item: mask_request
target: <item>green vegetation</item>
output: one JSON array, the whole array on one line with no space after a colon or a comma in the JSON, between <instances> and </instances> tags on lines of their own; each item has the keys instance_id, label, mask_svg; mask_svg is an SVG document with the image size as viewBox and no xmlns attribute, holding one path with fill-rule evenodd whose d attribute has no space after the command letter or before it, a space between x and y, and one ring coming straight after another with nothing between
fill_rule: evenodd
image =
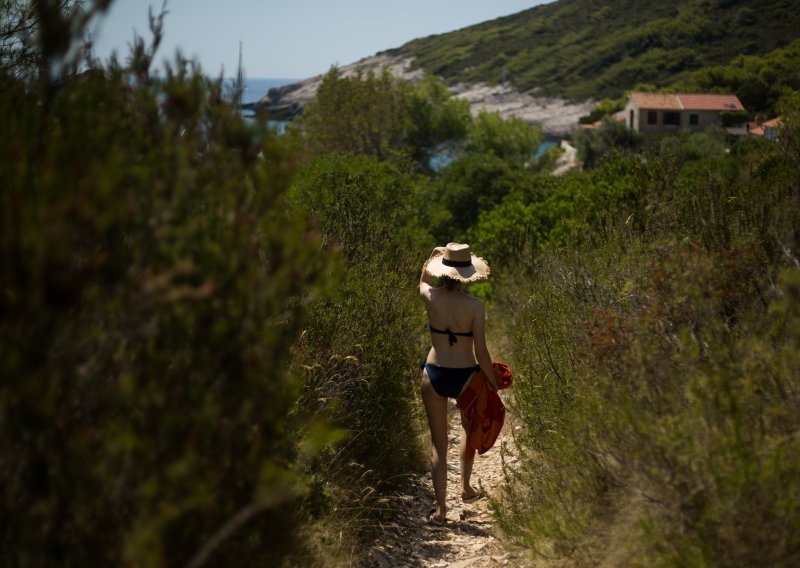
<instances>
[{"instance_id":1,"label":"green vegetation","mask_svg":"<svg viewBox=\"0 0 800 568\"><path fill-rule=\"evenodd\" d=\"M558 179L549 193L583 200L580 208L570 209L567 202L527 201L518 195L516 207L482 214L475 236L521 253L495 292L507 313L518 376L514 409L524 424L516 443L525 465L509 473L512 481L497 511L505 529L528 546L549 555L598 558L611 553L623 564L682 566L794 565L798 558L798 451L797 432L798 376L792 362L800 356L797 332L800 302L797 252L800 245L800 189L796 137L785 137L783 147L756 139L738 144L727 154L700 151L680 138L646 160L624 155L607 158L597 170ZM800 106L786 99L787 132L798 127Z\"/></svg>"},{"instance_id":2,"label":"green vegetation","mask_svg":"<svg viewBox=\"0 0 800 568\"><path fill-rule=\"evenodd\" d=\"M299 404L313 415L339 428L345 436L341 445L317 458L316 474L319 479L327 522L337 525L336 533L346 532L345 544L352 546L373 533L376 520L390 514L382 498L422 465L419 437L421 432L414 379L424 349L421 332L425 319L409 286L420 255L429 238L416 222L421 203L418 184L407 162L380 161L370 155L332 154L316 158L298 174L289 196L295 207L315 221L324 245L342 260L333 295L309 303L310 319L295 348L292 363L306 380ZM323 550L322 557L330 556L330 550Z\"/></svg>"},{"instance_id":3,"label":"green vegetation","mask_svg":"<svg viewBox=\"0 0 800 568\"><path fill-rule=\"evenodd\" d=\"M432 230L437 242L464 239L468 229L476 223L480 212L494 207L515 187L537 173L550 170L555 162L549 153L537 159L534 154L543 140L543 135L539 127L532 127L520 119L503 120L496 114L480 112L468 127L467 134L456 157L442 172L436 184L436 194L434 203L441 203L443 212L438 224Z\"/></svg>"},{"instance_id":4,"label":"green vegetation","mask_svg":"<svg viewBox=\"0 0 800 568\"><path fill-rule=\"evenodd\" d=\"M800 90L800 39L782 48L777 49L762 56L748 55L739 55L726 65L714 66L697 70L676 87L692 91L731 92L736 93L746 108L751 112L773 114L778 101L786 92Z\"/></svg>"},{"instance_id":5,"label":"green vegetation","mask_svg":"<svg viewBox=\"0 0 800 568\"><path fill-rule=\"evenodd\" d=\"M462 138L470 121L469 106L466 101L451 98L445 86L430 75L417 84L403 83L398 84L385 69L378 77L372 73L350 77L341 77L337 68L332 68L324 78L318 90L316 100L305 109L303 121L305 153L312 156L331 152L368 154L383 159L403 151L416 160L421 168L429 169L431 157L441 144Z\"/></svg>"},{"instance_id":6,"label":"green vegetation","mask_svg":"<svg viewBox=\"0 0 800 568\"><path fill-rule=\"evenodd\" d=\"M799 37L800 13L794 3L786 0L671 0L662 2L573 0L560 0L512 15L452 32L414 40L393 51L414 57L420 67L451 82L500 82L504 76L519 90L536 89L541 95L562 96L574 101L619 97L640 83L651 83L658 87L666 87L685 80L702 88L718 86L735 87L731 82L718 82L709 67L730 65L743 69L736 77L749 73L751 57L762 55L786 46ZM774 74L767 72L762 76L768 90L774 88L770 76L779 80L785 75L775 61ZM746 105L757 106L749 95L742 95ZM797 78L797 64L792 62L793 76ZM741 59L730 63L733 55L741 55Z\"/></svg>"},{"instance_id":7,"label":"green vegetation","mask_svg":"<svg viewBox=\"0 0 800 568\"><path fill-rule=\"evenodd\" d=\"M291 412L302 384L288 370L290 351L305 320L307 300L319 294L327 263L315 235L283 211L292 160L267 128L246 125L200 73L180 57L167 67L164 82L151 81L152 50L140 43L127 67L94 68L54 81L41 75L35 84L4 75L0 103L5 118L0 127L2 203L0 337L3 344L0 459L3 558L8 564L171 565L234 554L241 562L259 566L265 548L280 557L295 550L298 505L309 490L309 474L300 466L309 446L324 445L328 432L308 429L306 415ZM68 19L42 22L44 37L64 30ZM156 40L160 37L159 19L153 21Z\"/></svg>"},{"instance_id":8,"label":"green vegetation","mask_svg":"<svg viewBox=\"0 0 800 568\"><path fill-rule=\"evenodd\" d=\"M642 145L642 137L635 131L627 127L625 122L615 120L610 117L604 117L600 125L596 128L578 128L573 137L573 143L577 151L579 160L584 167L589 168L595 167L607 155L615 151L636 150Z\"/></svg>"},{"instance_id":9,"label":"green vegetation","mask_svg":"<svg viewBox=\"0 0 800 568\"><path fill-rule=\"evenodd\" d=\"M594 105L589 115L582 117L579 121L580 124L592 124L603 118L614 114L624 109L628 100L628 96L623 96L618 99L612 100L607 98ZM649 91L656 89L642 88L643 84L637 84L637 90L644 90Z\"/></svg>"},{"instance_id":10,"label":"green vegetation","mask_svg":"<svg viewBox=\"0 0 800 568\"><path fill-rule=\"evenodd\" d=\"M624 555L626 564L685 566L795 565L800 558L800 470L797 411L800 304L800 98L788 79L764 100L785 117L780 143L751 139L727 148L719 131L667 137L645 148L610 121L579 142L587 168L558 177L548 175L554 156L534 157L543 134L521 122L483 113L474 118L431 76L417 86L398 83L385 74L343 78L333 69L303 120L281 138L260 121L243 120L198 67L177 56L156 81L151 69L163 18L152 17L153 42L135 41L127 64L94 62L73 46L88 15L108 4L44 2L29 16L43 43L3 52L0 85L1 186L0 357L0 555L6 564L217 565L234 556L241 565L351 565L393 512L388 498L407 476L424 470L420 441L426 438L417 390L418 367L429 344L415 286L423 258L433 245L463 239L493 264L492 283L479 289L514 349L517 468L511 468L496 513L508 535L531 549L562 557ZM761 22L758 12L730 2L726 4L741 22ZM563 2L536 10L554 14L580 5ZM591 18L606 23L614 12L597 8ZM713 33L701 20L691 34ZM766 69L747 59L748 74Z\"/></svg>"}]
</instances>

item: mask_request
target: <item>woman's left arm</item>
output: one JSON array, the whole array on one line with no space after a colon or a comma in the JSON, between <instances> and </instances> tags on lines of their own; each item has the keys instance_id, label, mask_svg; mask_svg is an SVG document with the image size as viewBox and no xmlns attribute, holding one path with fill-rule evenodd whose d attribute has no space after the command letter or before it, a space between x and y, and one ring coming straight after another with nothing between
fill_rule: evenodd
<instances>
[{"instance_id":1,"label":"woman's left arm","mask_svg":"<svg viewBox=\"0 0 800 568\"><path fill-rule=\"evenodd\" d=\"M473 325L473 331L475 355L481 369L488 379L490 384L495 392L499 389L492 365L492 360L486 343L485 332L485 309L482 301L477 300L477 307Z\"/></svg>"}]
</instances>

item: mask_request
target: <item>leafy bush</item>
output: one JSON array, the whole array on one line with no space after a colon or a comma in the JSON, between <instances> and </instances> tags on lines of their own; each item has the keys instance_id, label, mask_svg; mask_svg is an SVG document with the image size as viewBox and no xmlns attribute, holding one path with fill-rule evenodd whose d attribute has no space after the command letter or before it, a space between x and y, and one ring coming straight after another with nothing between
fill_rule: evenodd
<instances>
[{"instance_id":1,"label":"leafy bush","mask_svg":"<svg viewBox=\"0 0 800 568\"><path fill-rule=\"evenodd\" d=\"M334 484L339 496L331 496L332 503L338 503L351 532L360 537L373 528L372 520L382 510L379 498L420 466L419 431L420 421L416 382L424 355L424 313L413 290L421 260L418 252L425 250L429 237L418 227L424 207L419 180L410 174L407 162L380 161L366 156L330 155L313 161L298 177L291 193L297 208L316 219L324 242L329 249L340 249L344 263L333 296L309 304L310 322L293 352L293 365L307 377L300 405L316 416L324 417L343 430L347 437L340 448L321 458L320 476Z\"/></svg>"},{"instance_id":2,"label":"leafy bush","mask_svg":"<svg viewBox=\"0 0 800 568\"><path fill-rule=\"evenodd\" d=\"M295 465L304 426L302 417L288 417L301 385L288 371L289 352L302 325L305 299L313 296L327 264L304 220L287 217L284 197L293 159L265 127L248 125L220 98L220 85L212 85L183 59L167 67L164 82L150 80L148 58L140 51L127 67L94 68L38 90L16 80L0 92L5 118L0 126L2 203L0 333L4 347L0 475L2 491L2 556L11 564L182 564L235 554L239 561L259 566L269 550L270 563L295 549L296 503L306 492L307 478Z\"/></svg>"},{"instance_id":3,"label":"leafy bush","mask_svg":"<svg viewBox=\"0 0 800 568\"><path fill-rule=\"evenodd\" d=\"M627 103L627 96L613 100L606 98L601 101L592 107L590 114L579 119L579 124L591 124L603 118L603 117L612 115L624 109Z\"/></svg>"},{"instance_id":4,"label":"leafy bush","mask_svg":"<svg viewBox=\"0 0 800 568\"><path fill-rule=\"evenodd\" d=\"M404 83L404 133L406 144L413 158L427 169L430 165L431 156L444 144L462 140L466 135L472 120L470 113L469 104L466 100L452 98L448 89L442 82L429 74L418 84Z\"/></svg>"},{"instance_id":5,"label":"leafy bush","mask_svg":"<svg viewBox=\"0 0 800 568\"><path fill-rule=\"evenodd\" d=\"M555 163L554 153L536 156L544 137L540 127L533 127L519 119L504 119L495 113L480 112L472 123L462 146L456 153L456 158L444 168L433 186L435 193L431 197L436 203L441 203L449 217L443 220L434 215L434 220L440 221L432 229L438 243L465 239L468 231L475 226L481 213L492 210L514 189L528 186L535 174L550 169Z\"/></svg>"},{"instance_id":6,"label":"leafy bush","mask_svg":"<svg viewBox=\"0 0 800 568\"><path fill-rule=\"evenodd\" d=\"M600 523L617 539L604 545L617 554L626 549L625 562L672 565L793 565L797 560L798 490L795 436L797 377L788 361L797 357L798 282L797 261L800 187L796 161L769 146L751 144L734 148L732 154L683 165L672 158L651 158L635 179L637 200L620 202L598 212L603 231L528 258L526 276L507 279L495 288L497 301L506 306L517 371L514 408L524 425L515 442L524 458L522 468L514 472L498 517L506 530L541 553L582 556L575 548Z\"/></svg>"},{"instance_id":7,"label":"leafy bush","mask_svg":"<svg viewBox=\"0 0 800 568\"><path fill-rule=\"evenodd\" d=\"M428 75L418 84L396 81L385 68L379 76L371 72L365 76L360 73L350 77L342 77L337 68L332 68L322 81L315 100L306 107L303 122L305 154L316 156L334 152L372 155L380 159L387 159L395 154L404 153L414 158L423 170L429 170L431 156L441 144L462 139L471 121L468 102L451 98L446 87L434 77Z\"/></svg>"},{"instance_id":8,"label":"leafy bush","mask_svg":"<svg viewBox=\"0 0 800 568\"><path fill-rule=\"evenodd\" d=\"M468 233L468 238L498 264L514 266L522 251L533 255L540 249L593 241L604 236L610 212L627 217L635 209L641 184L647 180L648 174L639 159L633 156L617 156L592 173L573 172L562 177L530 176L507 193L496 207L481 210L478 222ZM626 213L628 206L635 206Z\"/></svg>"},{"instance_id":9,"label":"leafy bush","mask_svg":"<svg viewBox=\"0 0 800 568\"><path fill-rule=\"evenodd\" d=\"M442 220L434 229L437 242L448 242L461 239L468 229L475 225L481 212L490 210L499 203L512 189L521 185L527 176L521 169L494 155L466 154L458 158L447 167L434 185L436 199L440 201L448 215L447 219Z\"/></svg>"},{"instance_id":10,"label":"leafy bush","mask_svg":"<svg viewBox=\"0 0 800 568\"><path fill-rule=\"evenodd\" d=\"M720 158L729 150L726 131L720 127L712 127L702 132L693 132L683 131L660 139L660 155L672 154L680 162L703 159Z\"/></svg>"},{"instance_id":11,"label":"leafy bush","mask_svg":"<svg viewBox=\"0 0 800 568\"><path fill-rule=\"evenodd\" d=\"M316 99L305 108L303 121L305 152L312 156L333 152L363 153L383 158L400 149L403 143L403 105L402 94L387 69L378 76L371 72L365 76L359 73L351 77L342 77L338 69L334 67L327 73L319 87Z\"/></svg>"},{"instance_id":12,"label":"leafy bush","mask_svg":"<svg viewBox=\"0 0 800 568\"><path fill-rule=\"evenodd\" d=\"M466 152L474 154L483 154L495 156L510 163L531 164L535 161L535 156L539 146L543 140L543 136L540 125L532 126L522 119L515 118L503 119L499 114L482 111L475 118L469 129L465 145Z\"/></svg>"},{"instance_id":13,"label":"leafy bush","mask_svg":"<svg viewBox=\"0 0 800 568\"><path fill-rule=\"evenodd\" d=\"M594 167L602 161L604 157L614 152L639 150L642 140L641 135L631 129L623 122L607 117L602 120L601 126L594 128L580 128L575 132L573 141L577 151L578 158L585 169Z\"/></svg>"}]
</instances>

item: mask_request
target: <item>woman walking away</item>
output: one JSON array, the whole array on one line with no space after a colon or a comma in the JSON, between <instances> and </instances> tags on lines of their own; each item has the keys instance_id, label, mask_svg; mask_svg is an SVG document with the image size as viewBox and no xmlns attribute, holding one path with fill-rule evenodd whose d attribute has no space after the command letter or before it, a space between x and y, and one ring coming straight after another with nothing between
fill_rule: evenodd
<instances>
[{"instance_id":1,"label":"woman walking away","mask_svg":"<svg viewBox=\"0 0 800 568\"><path fill-rule=\"evenodd\" d=\"M449 243L446 247L436 247L423 267L419 285L419 290L427 312L432 345L423 368L422 379L422 395L430 426L432 442L432 478L437 506L428 514L428 520L436 525L446 523L447 443L447 398L457 399L480 369L484 372L494 390L498 387L492 367L492 361L485 340L485 314L483 304L480 299L469 296L464 290L464 285L489 277L490 270L486 261L472 254L468 244ZM469 484L476 450L467 446L467 435L462 425L460 449L461 481L461 499L467 503L478 499L480 494ZM438 276L441 286L433 287L432 282Z\"/></svg>"}]
</instances>

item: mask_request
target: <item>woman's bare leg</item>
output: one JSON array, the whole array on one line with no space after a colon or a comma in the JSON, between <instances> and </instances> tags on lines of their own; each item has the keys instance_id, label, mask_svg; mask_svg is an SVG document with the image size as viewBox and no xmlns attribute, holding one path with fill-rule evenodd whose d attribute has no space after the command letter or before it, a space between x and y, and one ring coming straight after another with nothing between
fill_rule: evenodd
<instances>
[{"instance_id":1,"label":"woman's bare leg","mask_svg":"<svg viewBox=\"0 0 800 568\"><path fill-rule=\"evenodd\" d=\"M447 431L447 399L436 393L431 384L426 372L422 374L422 396L431 432L432 448L431 464L433 484L436 502L435 519L440 520L446 519L447 449L448 442Z\"/></svg>"},{"instance_id":2,"label":"woman's bare leg","mask_svg":"<svg viewBox=\"0 0 800 568\"><path fill-rule=\"evenodd\" d=\"M461 495L463 499L469 499L478 493L470 486L470 480L474 462L475 453L475 449L467 446L467 432L464 423L463 414L462 417L462 427L459 450L461 471ZM463 394L477 374L476 371L468 380L462 389L460 394Z\"/></svg>"},{"instance_id":3,"label":"woman's bare leg","mask_svg":"<svg viewBox=\"0 0 800 568\"><path fill-rule=\"evenodd\" d=\"M461 476L461 496L465 499L472 497L477 494L476 490L471 487L470 481L476 449L467 446L467 433L462 420L462 427L459 451L460 456Z\"/></svg>"}]
</instances>

